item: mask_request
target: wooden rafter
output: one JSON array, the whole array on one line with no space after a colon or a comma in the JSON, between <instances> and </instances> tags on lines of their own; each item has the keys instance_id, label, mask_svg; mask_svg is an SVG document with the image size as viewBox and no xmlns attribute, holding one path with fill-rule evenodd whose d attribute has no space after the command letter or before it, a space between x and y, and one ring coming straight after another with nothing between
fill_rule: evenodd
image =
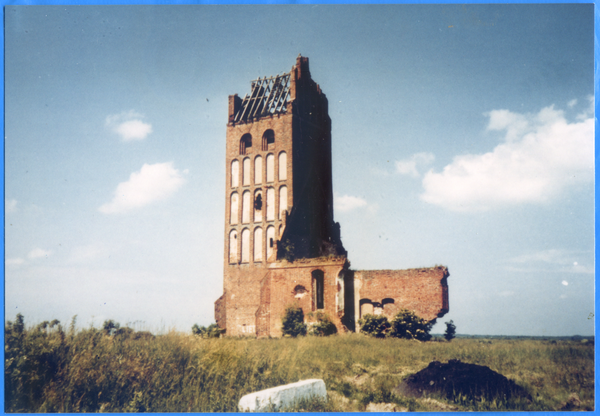
<instances>
[{"instance_id":1,"label":"wooden rafter","mask_svg":"<svg viewBox=\"0 0 600 416\"><path fill-rule=\"evenodd\" d=\"M287 109L287 105L289 97L289 91L290 73L271 77L258 78L252 82L252 89L250 95L245 96L239 109L234 117L234 122L246 121L264 116L285 112Z\"/></svg>"}]
</instances>

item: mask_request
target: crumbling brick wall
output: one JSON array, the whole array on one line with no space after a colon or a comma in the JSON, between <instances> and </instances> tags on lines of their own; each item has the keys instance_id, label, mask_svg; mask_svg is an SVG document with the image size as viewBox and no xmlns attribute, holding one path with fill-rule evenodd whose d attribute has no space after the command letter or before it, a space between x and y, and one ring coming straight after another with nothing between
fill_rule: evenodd
<instances>
[{"instance_id":1,"label":"crumbling brick wall","mask_svg":"<svg viewBox=\"0 0 600 416\"><path fill-rule=\"evenodd\" d=\"M354 271L355 313L356 322L363 315L367 313L382 314L392 319L400 309L407 309L414 312L423 319L432 320L447 313L449 309L447 279L449 275L448 269L442 265L437 267L402 270L362 270Z\"/></svg>"}]
</instances>

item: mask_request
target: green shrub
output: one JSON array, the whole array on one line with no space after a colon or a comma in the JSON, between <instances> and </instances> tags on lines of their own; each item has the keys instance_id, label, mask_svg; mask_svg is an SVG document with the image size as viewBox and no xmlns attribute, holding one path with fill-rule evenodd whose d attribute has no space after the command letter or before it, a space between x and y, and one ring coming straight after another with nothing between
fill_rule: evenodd
<instances>
[{"instance_id":1,"label":"green shrub","mask_svg":"<svg viewBox=\"0 0 600 416\"><path fill-rule=\"evenodd\" d=\"M213 323L207 327L201 326L194 324L192 328L192 333L203 338L219 338L224 331L220 328L219 328L217 324Z\"/></svg>"},{"instance_id":2,"label":"green shrub","mask_svg":"<svg viewBox=\"0 0 600 416\"><path fill-rule=\"evenodd\" d=\"M414 312L404 309L397 314L391 322L391 329L388 335L392 337L408 339L415 339L421 341L427 341L431 339L431 335L429 333L432 327L435 323L435 320L427 321L417 316Z\"/></svg>"},{"instance_id":3,"label":"green shrub","mask_svg":"<svg viewBox=\"0 0 600 416\"><path fill-rule=\"evenodd\" d=\"M456 331L456 327L451 319L449 322L445 322L446 326L446 330L444 334L444 337L448 342L455 338Z\"/></svg>"},{"instance_id":4,"label":"green shrub","mask_svg":"<svg viewBox=\"0 0 600 416\"><path fill-rule=\"evenodd\" d=\"M329 336L337 333L337 329L335 325L331 320L327 314L320 311L315 312L315 317L317 322L312 325L310 331L310 335L317 336Z\"/></svg>"},{"instance_id":5,"label":"green shrub","mask_svg":"<svg viewBox=\"0 0 600 416\"><path fill-rule=\"evenodd\" d=\"M378 338L384 338L386 335L390 327L387 317L383 315L378 315L366 314L359 320L359 324L361 328L359 332Z\"/></svg>"},{"instance_id":6,"label":"green shrub","mask_svg":"<svg viewBox=\"0 0 600 416\"><path fill-rule=\"evenodd\" d=\"M284 315L282 319L282 331L284 336L287 335L292 337L296 337L299 335L305 336L307 332L307 326L304 322L304 314L301 308L294 306L289 306L286 310Z\"/></svg>"}]
</instances>

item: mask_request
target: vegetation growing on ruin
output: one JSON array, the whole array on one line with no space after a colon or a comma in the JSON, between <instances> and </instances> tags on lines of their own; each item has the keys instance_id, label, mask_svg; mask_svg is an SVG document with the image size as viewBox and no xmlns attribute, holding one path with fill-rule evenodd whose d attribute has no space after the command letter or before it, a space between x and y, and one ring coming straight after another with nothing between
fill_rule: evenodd
<instances>
[{"instance_id":1,"label":"vegetation growing on ruin","mask_svg":"<svg viewBox=\"0 0 600 416\"><path fill-rule=\"evenodd\" d=\"M136 411L157 412L189 412L236 411L238 401L244 394L309 378L320 378L325 381L329 398L328 402L308 401L298 403L290 410L327 411L364 411L371 403L386 403L413 411L474 410L559 410L573 392L579 396L581 411L594 406L594 341L564 340L468 339L459 337L450 342L422 342L392 338L378 339L358 334L342 334L326 337L306 337L271 339L227 338L207 338L175 332L154 335L108 324L104 327L76 330L73 324L66 328L56 321L30 326L19 315L16 320L5 325L5 409L10 412L114 412ZM487 366L511 379L528 390L533 400L471 402L463 396L448 400L436 397L414 399L395 395L393 390L404 378L421 370L434 360L445 362L451 359Z\"/></svg>"}]
</instances>

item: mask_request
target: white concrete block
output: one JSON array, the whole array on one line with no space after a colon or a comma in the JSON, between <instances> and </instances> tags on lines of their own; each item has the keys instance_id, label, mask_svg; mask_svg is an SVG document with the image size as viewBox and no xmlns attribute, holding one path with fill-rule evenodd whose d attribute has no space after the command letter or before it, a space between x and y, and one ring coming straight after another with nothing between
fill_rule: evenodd
<instances>
[{"instance_id":1,"label":"white concrete block","mask_svg":"<svg viewBox=\"0 0 600 416\"><path fill-rule=\"evenodd\" d=\"M256 392L243 396L239 402L238 407L241 412L262 412L268 410L271 404L276 408L283 408L291 406L303 399L307 399L317 397L327 400L326 386L323 380L319 379L309 379Z\"/></svg>"}]
</instances>

